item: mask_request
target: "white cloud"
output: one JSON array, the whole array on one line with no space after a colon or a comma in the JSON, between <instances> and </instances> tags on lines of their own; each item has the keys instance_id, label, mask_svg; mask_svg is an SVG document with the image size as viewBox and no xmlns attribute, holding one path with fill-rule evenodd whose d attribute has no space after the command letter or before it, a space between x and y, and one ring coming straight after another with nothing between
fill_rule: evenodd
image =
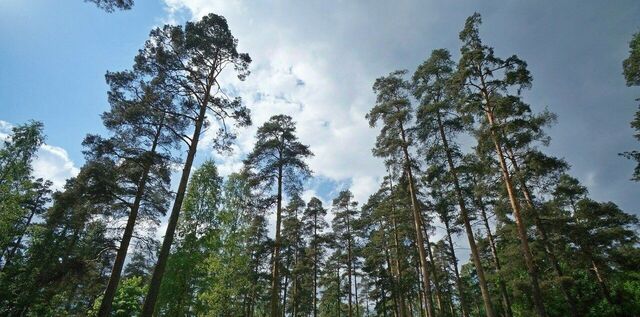
<instances>
[{"instance_id":1,"label":"white cloud","mask_svg":"<svg viewBox=\"0 0 640 317\"><path fill-rule=\"evenodd\" d=\"M74 163L69 157L68 153L63 148L46 144L43 144L37 152L37 157L33 162L33 173L35 177L51 180L53 183L53 188L60 191L64 185L66 180L77 175L79 170Z\"/></svg>"}]
</instances>

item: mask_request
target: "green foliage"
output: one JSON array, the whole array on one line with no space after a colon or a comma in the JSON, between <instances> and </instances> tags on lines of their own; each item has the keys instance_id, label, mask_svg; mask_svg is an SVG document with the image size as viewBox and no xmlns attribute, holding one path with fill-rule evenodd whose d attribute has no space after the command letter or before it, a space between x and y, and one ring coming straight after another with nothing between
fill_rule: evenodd
<instances>
[{"instance_id":1,"label":"green foliage","mask_svg":"<svg viewBox=\"0 0 640 317\"><path fill-rule=\"evenodd\" d=\"M632 39L629 43L629 57L623 61L623 71L626 82L628 86L636 86L640 85L640 32L633 35Z\"/></svg>"},{"instance_id":2,"label":"green foliage","mask_svg":"<svg viewBox=\"0 0 640 317\"><path fill-rule=\"evenodd\" d=\"M640 33L635 33L629 45L630 50L629 57L623 61L623 71L627 86L640 86ZM632 176L632 180L636 181L640 181L640 152L635 150L621 153L621 155L629 159L636 161L637 163ZM636 131L635 136L636 139L640 140L640 109L635 114L633 119L630 124L632 128Z\"/></svg>"},{"instance_id":3,"label":"green foliage","mask_svg":"<svg viewBox=\"0 0 640 317\"><path fill-rule=\"evenodd\" d=\"M121 284L118 289L112 305L112 309L111 316L120 317L135 316L139 316L141 311L143 300L147 290L147 286L142 277L132 277L121 280ZM96 316L101 303L102 297L99 297L94 303L93 308L88 311L88 316Z\"/></svg>"},{"instance_id":4,"label":"green foliage","mask_svg":"<svg viewBox=\"0 0 640 317\"><path fill-rule=\"evenodd\" d=\"M38 187L45 186L42 180L36 182L31 175L32 169L31 164L35 157L37 150L44 143L43 124L35 121L12 128L11 134L0 148L0 245L1 255L5 266L12 248L15 244L18 237L22 235L28 226L34 214L41 214L40 209L44 203L38 200L39 192Z\"/></svg>"}]
</instances>

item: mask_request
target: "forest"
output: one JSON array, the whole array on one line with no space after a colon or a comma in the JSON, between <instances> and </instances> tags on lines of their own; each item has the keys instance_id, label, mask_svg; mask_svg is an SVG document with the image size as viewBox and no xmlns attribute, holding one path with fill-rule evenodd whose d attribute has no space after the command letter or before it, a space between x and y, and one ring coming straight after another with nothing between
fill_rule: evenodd
<instances>
[{"instance_id":1,"label":"forest","mask_svg":"<svg viewBox=\"0 0 640 317\"><path fill-rule=\"evenodd\" d=\"M298 138L296 117L275 113L265 122L254 122L246 100L224 90L224 79L234 75L241 81L251 75L252 54L241 52L224 16L211 13L195 21L153 28L128 69L106 72L108 110L100 115L106 134L88 131L82 145L85 160L76 176L67 180L62 190L55 190L49 180L35 177L32 166L48 130L39 120L15 125L0 147L0 316L298 316L399 317L640 316L640 224L636 210L622 210L615 202L595 200L570 170L571 162L548 153L550 127L563 124L551 110L534 111L522 92L536 89L526 61L515 55L498 55L483 38L482 17L478 12L459 22L459 47L434 48L415 69L402 69L381 75L370 84L375 99L364 119L377 137L370 154L384 161L384 177L378 180L377 189L367 200L357 202L351 189L339 189L329 202L315 196L305 201L302 194L314 173L309 164L315 150ZM213 159L196 164L206 130L214 132L206 144L221 153L232 150L238 131L257 124L253 150L245 157L241 168L224 177ZM620 62L622 75L630 88L640 86L640 32L630 40L628 58ZM132 0L90 0L106 13L137 9ZM640 179L640 151L630 150L610 157L638 163L628 174L635 187ZM640 141L640 109L630 123Z\"/></svg>"}]
</instances>

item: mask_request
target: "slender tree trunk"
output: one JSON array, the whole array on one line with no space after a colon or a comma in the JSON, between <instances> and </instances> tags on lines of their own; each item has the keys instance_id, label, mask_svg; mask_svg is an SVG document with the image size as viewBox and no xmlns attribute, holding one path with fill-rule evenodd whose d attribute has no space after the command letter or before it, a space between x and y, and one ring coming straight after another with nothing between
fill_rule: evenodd
<instances>
[{"instance_id":1,"label":"slender tree trunk","mask_svg":"<svg viewBox=\"0 0 640 317\"><path fill-rule=\"evenodd\" d=\"M514 153L511 148L507 147L508 156L511 162L519 184L523 193L527 207L532 214L537 231L545 251L551 262L557 277L560 278L560 288L569 306L570 314L574 317L579 317L577 302L576 301L569 288L561 279L565 276L561 267L558 259L549 240L545 229L542 224L539 213L534 204L532 196L530 191L520 172L519 166Z\"/></svg>"},{"instance_id":2,"label":"slender tree trunk","mask_svg":"<svg viewBox=\"0 0 640 317\"><path fill-rule=\"evenodd\" d=\"M157 129L153 139L151 149L147 152L150 157L146 158L141 176L139 180L137 189L133 204L131 208L127 222L111 273L98 313L98 317L106 317L110 315L113 301L120 279L123 267L125 262L128 249L131 241L141 202L145 192L147 181L151 167L153 164L152 158L155 154L164 121L163 119L160 125Z\"/></svg>"},{"instance_id":3,"label":"slender tree trunk","mask_svg":"<svg viewBox=\"0 0 640 317\"><path fill-rule=\"evenodd\" d=\"M195 123L195 127L180 181L172 209L161 249L158 258L158 260L153 272L150 285L145 299L141 316L146 317L151 317L154 312L161 285L162 279L170 252L179 216L186 191L191 169L197 150L198 143L206 115L207 106L209 102L211 85L209 85L206 90L203 102L200 106L198 117Z\"/></svg>"},{"instance_id":4,"label":"slender tree trunk","mask_svg":"<svg viewBox=\"0 0 640 317\"><path fill-rule=\"evenodd\" d=\"M532 290L532 296L536 312L539 317L547 317L539 285L537 268L534 261L529 245L527 231L521 213L521 206L516 196L510 173L507 166L504 154L495 130L494 117L491 107L489 97L485 89L483 91L483 96L486 103L485 113L489 123L491 132L491 137L494 144L502 175L514 216L523 254L531 282ZM483 86L485 86L483 78Z\"/></svg>"},{"instance_id":5,"label":"slender tree trunk","mask_svg":"<svg viewBox=\"0 0 640 317\"><path fill-rule=\"evenodd\" d=\"M393 215L391 216L394 233L394 244L396 255L394 258L395 265L393 266L394 270L395 277L394 282L395 292L397 299L397 306L398 315L403 317L406 315L405 310L405 301L400 288L401 272L402 271L401 267L400 256L401 258L400 247L397 225L395 216Z\"/></svg>"},{"instance_id":6,"label":"slender tree trunk","mask_svg":"<svg viewBox=\"0 0 640 317\"><path fill-rule=\"evenodd\" d=\"M387 317L386 299L386 293L384 287L381 287L381 297L382 305L383 317ZM381 285L384 284L380 282L379 284Z\"/></svg>"},{"instance_id":7,"label":"slender tree trunk","mask_svg":"<svg viewBox=\"0 0 640 317\"><path fill-rule=\"evenodd\" d=\"M595 261L590 255L592 269L595 275L602 293L605 298L610 305L615 306L616 304L612 298L609 289L603 276L600 270Z\"/></svg>"},{"instance_id":8,"label":"slender tree trunk","mask_svg":"<svg viewBox=\"0 0 640 317\"><path fill-rule=\"evenodd\" d=\"M35 214L35 206L34 206L29 215L25 224L24 230L22 230L22 232L15 243L12 249L10 250L5 258L5 262L0 272L10 265L12 259L20 245L30 225ZM38 200L42 196L40 195L38 199L35 200Z\"/></svg>"},{"instance_id":9,"label":"slender tree trunk","mask_svg":"<svg viewBox=\"0 0 640 317\"><path fill-rule=\"evenodd\" d=\"M387 265L387 274L389 274L391 281L392 292L391 293L392 300L394 304L394 316L400 316L404 317L404 310L402 314L400 313L402 305L400 302L400 295L398 294L398 290L399 286L393 271L395 270L390 259L389 249L386 242L385 226L384 226L382 221L380 219L380 226L383 237L382 237L386 263ZM384 300L384 294L383 297Z\"/></svg>"},{"instance_id":10,"label":"slender tree trunk","mask_svg":"<svg viewBox=\"0 0 640 317\"><path fill-rule=\"evenodd\" d=\"M273 253L272 258L272 277L271 308L271 317L279 317L279 310L278 306L279 302L280 282L279 278L279 263L281 236L281 220L282 198L282 180L283 174L282 165L280 164L278 168L278 178L277 199L276 222L276 228ZM280 153L279 161L282 161L282 153Z\"/></svg>"},{"instance_id":11,"label":"slender tree trunk","mask_svg":"<svg viewBox=\"0 0 640 317\"><path fill-rule=\"evenodd\" d=\"M407 172L409 180L409 189L414 221L414 228L416 235L416 244L422 271L424 288L426 297L426 317L435 317L431 296L430 279L430 273L428 267L426 250L424 244L424 238L422 230L423 226L421 214L418 204L416 190L412 172L411 161L407 147L405 132L403 125L400 123L400 128L403 145L402 147L405 161L405 168Z\"/></svg>"},{"instance_id":12,"label":"slender tree trunk","mask_svg":"<svg viewBox=\"0 0 640 317\"><path fill-rule=\"evenodd\" d=\"M284 282L282 304L282 315L283 317L287 314L286 313L287 293L289 281L289 275L287 274L285 274L285 278Z\"/></svg>"},{"instance_id":13,"label":"slender tree trunk","mask_svg":"<svg viewBox=\"0 0 640 317\"><path fill-rule=\"evenodd\" d=\"M447 159L449 169L451 173L458 202L460 209L460 213L472 253L472 257L476 270L487 317L495 317L495 313L493 307L482 264L470 222L466 205L459 182L456 168L454 164L451 151L441 118L440 112L438 110L437 115L438 127Z\"/></svg>"},{"instance_id":14,"label":"slender tree trunk","mask_svg":"<svg viewBox=\"0 0 640 317\"><path fill-rule=\"evenodd\" d=\"M292 281L293 285L292 286L292 316L295 317L297 316L298 294L298 279L297 272L296 274L292 274ZM294 257L294 268L292 272L296 272L295 271L298 266L298 255L297 250L295 250ZM295 249L298 249L298 245L297 248ZM297 214L296 217L297 219ZM286 310L286 305L285 308Z\"/></svg>"},{"instance_id":15,"label":"slender tree trunk","mask_svg":"<svg viewBox=\"0 0 640 317\"><path fill-rule=\"evenodd\" d=\"M420 315L421 317L425 317L424 312L425 314L425 295L421 285L422 285L420 270L419 263L414 261L415 265L415 270L418 281L417 282L417 287L418 297L420 305Z\"/></svg>"},{"instance_id":16,"label":"slender tree trunk","mask_svg":"<svg viewBox=\"0 0 640 317\"><path fill-rule=\"evenodd\" d=\"M318 265L318 240L317 229L318 225L317 214L314 213L314 243L313 247L314 257L313 271L314 269L313 286L313 317L317 317L318 312L317 307L317 287Z\"/></svg>"},{"instance_id":17,"label":"slender tree trunk","mask_svg":"<svg viewBox=\"0 0 640 317\"><path fill-rule=\"evenodd\" d=\"M513 316L510 299L507 290L506 285L502 277L501 266L497 251L495 240L490 227L487 216L485 208L481 197L478 197L478 207L481 212L482 219L486 229L493 260L494 260L495 269L499 279L499 286L502 299L502 304L504 313L506 317L510 317Z\"/></svg>"},{"instance_id":18,"label":"slender tree trunk","mask_svg":"<svg viewBox=\"0 0 640 317\"><path fill-rule=\"evenodd\" d=\"M405 302L403 297L400 291L400 287L401 271L402 271L400 259L402 256L400 250L400 245L397 225L396 216L395 200L393 194L393 187L392 178L389 174L389 183L391 200L391 220L393 228L393 233L395 253L394 262L395 266L393 267L394 273L392 277L395 275L395 279L392 279L394 283L394 299L396 299L396 312L400 317L405 317ZM391 267L390 262L387 266ZM386 245L386 239L385 242Z\"/></svg>"},{"instance_id":19,"label":"slender tree trunk","mask_svg":"<svg viewBox=\"0 0 640 317\"><path fill-rule=\"evenodd\" d=\"M409 314L410 316L414 316L413 301L410 301L408 306Z\"/></svg>"},{"instance_id":20,"label":"slender tree trunk","mask_svg":"<svg viewBox=\"0 0 640 317\"><path fill-rule=\"evenodd\" d=\"M425 227L423 227L423 230L426 242L427 247L425 248L429 259L430 266L433 276L434 285L437 305L439 315L442 314L443 309L442 302L442 297L440 287L440 283L432 254L430 240L429 240L427 231Z\"/></svg>"},{"instance_id":21,"label":"slender tree trunk","mask_svg":"<svg viewBox=\"0 0 640 317\"><path fill-rule=\"evenodd\" d=\"M255 314L255 309L257 294L257 285L259 281L258 273L259 269L259 260L256 259L256 262L254 268L253 274L256 278L255 277L254 285L252 285L251 296L249 306L249 317L253 317Z\"/></svg>"},{"instance_id":22,"label":"slender tree trunk","mask_svg":"<svg viewBox=\"0 0 640 317\"><path fill-rule=\"evenodd\" d=\"M369 317L370 313L369 312L369 286L368 282L364 285L367 285L367 288L365 294L364 293L365 299L365 317Z\"/></svg>"},{"instance_id":23,"label":"slender tree trunk","mask_svg":"<svg viewBox=\"0 0 640 317\"><path fill-rule=\"evenodd\" d=\"M340 292L341 286L340 269L338 266L337 272L338 292L337 301L338 313L338 317L340 316L341 312L341 296Z\"/></svg>"},{"instance_id":24,"label":"slender tree trunk","mask_svg":"<svg viewBox=\"0 0 640 317\"><path fill-rule=\"evenodd\" d=\"M464 317L468 316L469 312L469 307L463 290L464 290L461 278L459 273L458 266L458 261L456 256L452 239L451 234L450 225L448 219L444 222L448 241L449 251L451 256L452 266L454 270L455 280L456 286L458 290L461 309L461 315Z\"/></svg>"},{"instance_id":25,"label":"slender tree trunk","mask_svg":"<svg viewBox=\"0 0 640 317\"><path fill-rule=\"evenodd\" d=\"M347 224L347 264L348 286L348 316L351 317L353 316L352 301L352 258L351 239L350 217L348 216L349 211L347 207L347 218L346 216Z\"/></svg>"},{"instance_id":26,"label":"slender tree trunk","mask_svg":"<svg viewBox=\"0 0 640 317\"><path fill-rule=\"evenodd\" d=\"M448 283L446 283L447 291L449 295L449 301L448 301L450 316L457 316L456 313L453 302L453 291L450 284Z\"/></svg>"},{"instance_id":27,"label":"slender tree trunk","mask_svg":"<svg viewBox=\"0 0 640 317\"><path fill-rule=\"evenodd\" d=\"M354 291L356 310L356 316L359 317L360 315L359 307L358 292L358 285L357 276L357 272L354 268Z\"/></svg>"}]
</instances>

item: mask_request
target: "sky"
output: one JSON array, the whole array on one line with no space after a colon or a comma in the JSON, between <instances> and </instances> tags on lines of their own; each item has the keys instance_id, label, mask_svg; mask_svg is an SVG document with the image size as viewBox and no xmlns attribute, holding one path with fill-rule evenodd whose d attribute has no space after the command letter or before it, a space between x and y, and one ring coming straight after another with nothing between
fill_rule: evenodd
<instances>
[{"instance_id":1,"label":"sky","mask_svg":"<svg viewBox=\"0 0 640 317\"><path fill-rule=\"evenodd\" d=\"M385 171L383 164L370 153L379 130L370 128L364 117L376 100L371 88L375 79L397 69L413 71L434 49L447 48L456 60L460 56L458 34L467 16L477 12L482 14L481 37L501 57L516 54L527 62L534 79L532 89L524 93L524 98L535 111L550 110L558 115L558 122L547 131L553 140L546 152L565 159L572 165L571 173L589 188L592 199L617 202L626 212L639 214L640 196L638 184L629 180L635 164L617 155L624 151L639 148L629 124L637 107L640 88L625 86L621 63L628 55L628 43L633 33L640 31L640 2L631 0L607 1L520 1L315 1L169 0L138 0L131 11L108 13L80 0L1 0L0 5L0 137L7 134L11 126L33 120L44 122L47 140L34 164L35 175L52 178L56 187L61 188L65 179L76 174L83 161L81 142L87 133L105 133L99 115L108 109L104 72L129 69L152 28L168 23L183 23L212 12L226 17L232 32L239 41L239 50L252 56L251 74L244 83L227 76L222 80L228 92L241 96L252 111L254 126L240 132L233 154L221 155L211 149L211 134L206 133L198 152L197 162L215 159L223 175L238 170L243 157L252 149L256 128L273 115L283 113L291 115L298 124L298 136L316 155L308 161L315 177L307 183L304 199L317 194L326 204L342 189L350 188L362 204L376 190Z\"/></svg>"}]
</instances>

